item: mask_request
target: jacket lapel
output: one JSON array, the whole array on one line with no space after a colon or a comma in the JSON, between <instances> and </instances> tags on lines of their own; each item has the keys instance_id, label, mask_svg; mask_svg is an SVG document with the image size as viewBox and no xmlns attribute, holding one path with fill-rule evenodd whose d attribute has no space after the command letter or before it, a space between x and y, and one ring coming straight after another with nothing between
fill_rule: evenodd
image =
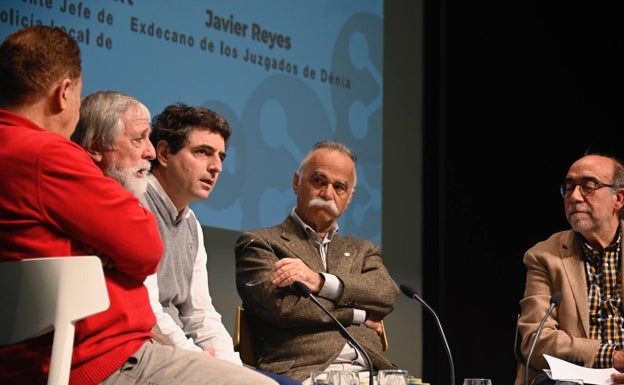
<instances>
[{"instance_id":1,"label":"jacket lapel","mask_svg":"<svg viewBox=\"0 0 624 385\"><path fill-rule=\"evenodd\" d=\"M587 286L585 268L583 258L583 252L580 247L579 242L574 232L570 231L567 236L562 245L561 255L564 272L567 276L569 285L576 304L578 313L581 315L581 321L586 335L589 335L589 306L587 292Z\"/></svg>"},{"instance_id":2,"label":"jacket lapel","mask_svg":"<svg viewBox=\"0 0 624 385\"><path fill-rule=\"evenodd\" d=\"M312 270L319 271L325 271L321 257L313 241L307 238L307 234L305 232L292 218L288 217L282 229L281 237L284 242L285 247L291 251L292 255L286 257L299 258L305 262Z\"/></svg>"},{"instance_id":3,"label":"jacket lapel","mask_svg":"<svg viewBox=\"0 0 624 385\"><path fill-rule=\"evenodd\" d=\"M337 275L348 274L351 270L351 266L353 262L354 251L348 249L349 246L344 237L334 235L329 245L328 250L327 260L328 272Z\"/></svg>"}]
</instances>

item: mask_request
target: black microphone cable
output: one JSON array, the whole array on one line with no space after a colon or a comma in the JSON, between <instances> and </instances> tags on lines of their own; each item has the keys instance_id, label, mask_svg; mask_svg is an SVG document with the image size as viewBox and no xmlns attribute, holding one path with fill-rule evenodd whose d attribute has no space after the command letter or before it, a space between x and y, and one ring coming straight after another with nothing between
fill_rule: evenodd
<instances>
[{"instance_id":1,"label":"black microphone cable","mask_svg":"<svg viewBox=\"0 0 624 385\"><path fill-rule=\"evenodd\" d=\"M356 347L364 357L369 367L369 385L374 385L374 370L372 361L366 351L355 339L335 316L323 305L319 301L312 293L309 287L302 282L296 281L292 283L299 295L309 298L329 316L339 328L342 335Z\"/></svg>"},{"instance_id":2,"label":"black microphone cable","mask_svg":"<svg viewBox=\"0 0 624 385\"><path fill-rule=\"evenodd\" d=\"M441 323L436 313L418 294L416 290L405 284L401 284L400 287L401 291L408 297L419 301L435 319L437 327L443 342L449 362L450 370L450 385L455 385L455 373L454 364L450 348L442 327Z\"/></svg>"}]
</instances>

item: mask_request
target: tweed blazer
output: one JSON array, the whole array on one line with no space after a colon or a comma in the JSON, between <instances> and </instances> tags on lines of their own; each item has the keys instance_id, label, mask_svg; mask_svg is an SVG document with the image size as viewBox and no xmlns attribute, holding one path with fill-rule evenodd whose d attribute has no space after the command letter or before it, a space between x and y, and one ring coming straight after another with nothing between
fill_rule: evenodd
<instances>
[{"instance_id":1,"label":"tweed blazer","mask_svg":"<svg viewBox=\"0 0 624 385\"><path fill-rule=\"evenodd\" d=\"M586 367L591 367L602 341L589 338L589 301L582 247L582 238L572 230L556 233L546 240L538 243L526 252L523 259L527 272L524 296L520 302L521 312L518 322L519 331L522 337L521 348L522 356L526 359L539 324L549 308L551 295L559 290L563 295L559 306L554 309L544 324L542 332L531 357L529 379L529 383L548 366L542 354L547 354ZM524 385L525 366L519 361L514 385ZM624 259L620 256L621 264ZM621 266L621 275L624 270Z\"/></svg>"},{"instance_id":2,"label":"tweed blazer","mask_svg":"<svg viewBox=\"0 0 624 385\"><path fill-rule=\"evenodd\" d=\"M254 337L259 369L288 376L301 382L309 376L311 371L324 369L334 361L344 347L346 340L330 317L308 298L299 296L291 287L279 288L269 283L248 287L245 283L269 271L277 260L285 257L300 258L314 271L325 272L335 275L343 282L344 290L336 302L316 296L318 300L341 322L368 353L376 369L397 368L383 355L380 339L376 332L363 325L352 324L355 308L383 317L392 312L400 290L383 263L378 246L367 240L335 234L328 246L326 271L314 243L296 221L289 216L281 225L242 233L237 239L235 248L236 262L236 286Z\"/></svg>"}]
</instances>

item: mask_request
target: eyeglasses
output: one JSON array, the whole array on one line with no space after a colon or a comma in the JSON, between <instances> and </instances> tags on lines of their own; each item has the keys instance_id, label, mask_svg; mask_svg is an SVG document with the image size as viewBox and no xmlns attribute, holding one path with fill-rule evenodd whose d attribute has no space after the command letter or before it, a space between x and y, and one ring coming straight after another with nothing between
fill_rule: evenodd
<instances>
[{"instance_id":1,"label":"eyeglasses","mask_svg":"<svg viewBox=\"0 0 624 385\"><path fill-rule=\"evenodd\" d=\"M567 198L571 196L576 188L576 186L579 186L580 192L583 197L588 196L592 194L598 189L605 187L609 187L613 188L616 185L603 183L592 179L587 179L589 180L584 180L579 183L575 183L571 181L566 182L560 186L560 192L563 198Z\"/></svg>"}]
</instances>

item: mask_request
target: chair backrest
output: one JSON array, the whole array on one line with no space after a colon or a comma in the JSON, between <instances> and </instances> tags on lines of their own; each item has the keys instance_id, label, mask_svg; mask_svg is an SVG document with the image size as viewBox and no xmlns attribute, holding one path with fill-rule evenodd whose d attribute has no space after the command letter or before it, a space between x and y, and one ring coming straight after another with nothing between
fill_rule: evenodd
<instances>
[{"instance_id":1,"label":"chair backrest","mask_svg":"<svg viewBox=\"0 0 624 385\"><path fill-rule=\"evenodd\" d=\"M235 327L233 339L234 345L234 350L238 352L243 363L249 366L256 367L257 362L254 351L254 340L245 316L243 308L237 305L235 317Z\"/></svg>"},{"instance_id":2,"label":"chair backrest","mask_svg":"<svg viewBox=\"0 0 624 385\"><path fill-rule=\"evenodd\" d=\"M383 320L381 321L382 331L382 335L380 336L382 347L382 351L387 351L389 346L385 325Z\"/></svg>"},{"instance_id":3,"label":"chair backrest","mask_svg":"<svg viewBox=\"0 0 624 385\"><path fill-rule=\"evenodd\" d=\"M234 350L238 352L244 364L255 367L257 363L254 350L254 339L253 337L247 321L245 317L244 310L241 306L237 306L235 317L235 327L233 340L234 344ZM381 320L382 328L382 334L380 337L383 351L387 350L389 345L386 332L385 325Z\"/></svg>"},{"instance_id":4,"label":"chair backrest","mask_svg":"<svg viewBox=\"0 0 624 385\"><path fill-rule=\"evenodd\" d=\"M75 322L86 317L106 310L110 306L101 261L97 256L72 256L70 257L53 257L26 259L19 261L0 262L0 301L3 305L3 309L0 313L0 346L16 343L54 330L54 333L47 385L68 385L73 347Z\"/></svg>"}]
</instances>

